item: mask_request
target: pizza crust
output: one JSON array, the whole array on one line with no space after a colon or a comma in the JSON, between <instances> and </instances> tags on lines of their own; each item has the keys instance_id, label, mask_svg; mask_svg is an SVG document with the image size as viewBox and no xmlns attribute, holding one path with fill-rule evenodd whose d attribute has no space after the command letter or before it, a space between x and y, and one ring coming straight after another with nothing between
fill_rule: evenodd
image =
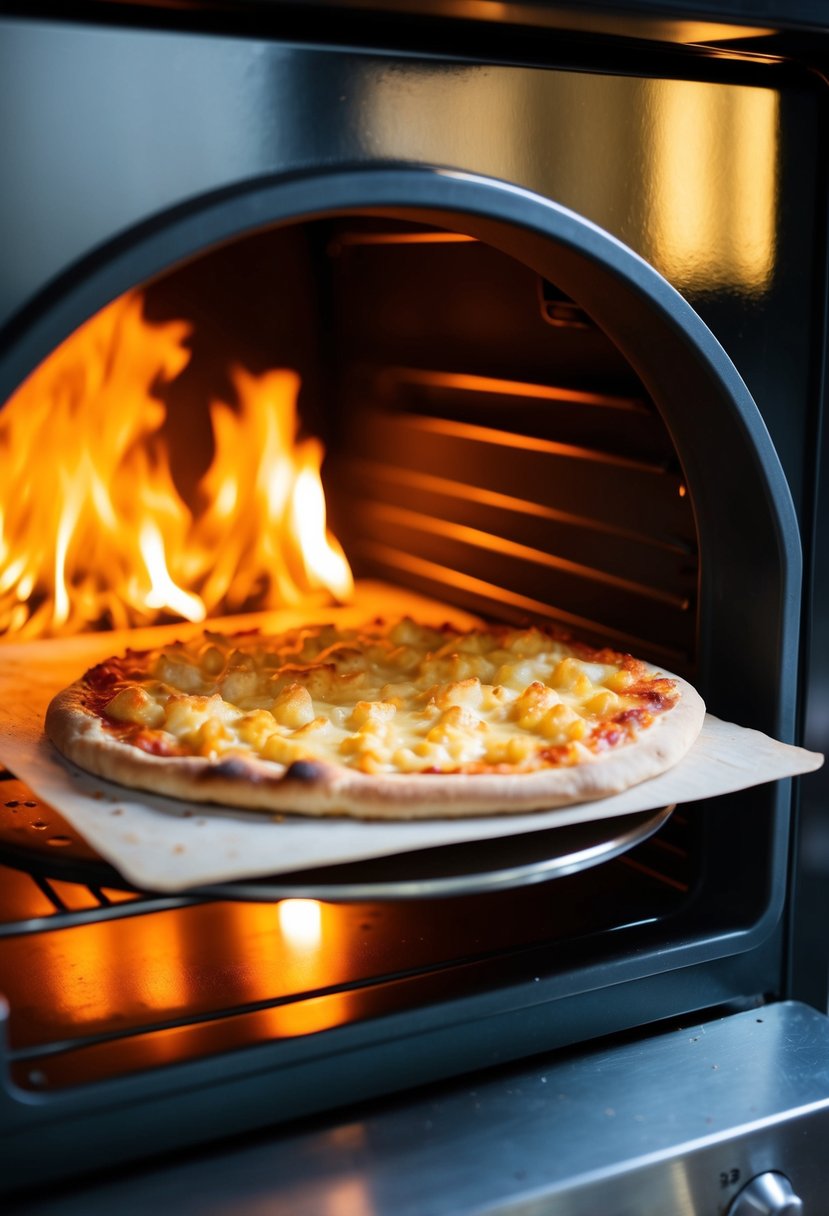
<instances>
[{"instance_id":1,"label":"pizza crust","mask_svg":"<svg viewBox=\"0 0 829 1216\"><path fill-rule=\"evenodd\" d=\"M59 694L48 707L45 725L47 735L63 755L83 769L118 784L189 801L271 812L293 812L314 816L347 816L366 819L458 818L463 816L520 813L549 809L609 796L660 774L678 762L692 746L702 726L706 706L696 691L681 678L645 665L649 674L674 681L679 697L671 707L655 716L647 727L619 746L588 753L581 762L531 771L365 773L327 760L303 759L286 766L254 756L232 754L222 757L153 755L111 734L100 717L85 704L86 684L81 679Z\"/></svg>"}]
</instances>

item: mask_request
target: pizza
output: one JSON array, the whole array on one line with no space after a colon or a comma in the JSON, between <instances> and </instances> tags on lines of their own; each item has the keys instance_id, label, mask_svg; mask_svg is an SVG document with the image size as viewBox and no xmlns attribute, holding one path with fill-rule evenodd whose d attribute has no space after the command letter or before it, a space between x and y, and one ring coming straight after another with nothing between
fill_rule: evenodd
<instances>
[{"instance_id":1,"label":"pizza","mask_svg":"<svg viewBox=\"0 0 829 1216\"><path fill-rule=\"evenodd\" d=\"M613 794L654 776L675 764L692 746L704 720L704 702L687 682L633 657L571 641L544 628L426 626L407 618L393 622L377 620L358 628L312 625L269 636L256 631L228 634L210 631L151 650L131 651L98 664L50 702L45 731L63 755L83 769L126 786L193 801L275 812L379 818L450 817L547 809Z\"/></svg>"}]
</instances>

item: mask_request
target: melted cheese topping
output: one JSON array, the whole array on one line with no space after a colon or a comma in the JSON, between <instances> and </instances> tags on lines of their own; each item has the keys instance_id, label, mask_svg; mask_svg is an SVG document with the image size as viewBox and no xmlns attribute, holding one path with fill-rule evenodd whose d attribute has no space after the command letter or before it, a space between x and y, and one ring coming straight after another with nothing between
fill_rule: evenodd
<instances>
[{"instance_id":1,"label":"melted cheese topping","mask_svg":"<svg viewBox=\"0 0 829 1216\"><path fill-rule=\"evenodd\" d=\"M425 628L406 618L390 626L381 622L356 630L316 625L268 638L255 633L228 636L212 632L150 652L133 653L88 672L88 687L96 693L89 701L117 736L158 755L192 755L214 759L232 754L253 756L287 766L298 760L322 760L372 773L525 771L578 762L603 749L626 743L678 700L675 683L628 656L566 643L539 629L490 628L467 631Z\"/></svg>"}]
</instances>

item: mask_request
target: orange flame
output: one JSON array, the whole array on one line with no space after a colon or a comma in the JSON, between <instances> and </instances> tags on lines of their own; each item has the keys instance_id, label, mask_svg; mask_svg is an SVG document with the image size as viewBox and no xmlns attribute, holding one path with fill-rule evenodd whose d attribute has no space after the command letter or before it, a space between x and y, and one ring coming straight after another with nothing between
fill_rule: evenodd
<instances>
[{"instance_id":1,"label":"orange flame","mask_svg":"<svg viewBox=\"0 0 829 1216\"><path fill-rule=\"evenodd\" d=\"M222 402L210 403L215 455L195 494L198 510L187 505L175 484L162 428L167 411L152 389L178 376L189 360L187 323L149 324L142 316L142 297L134 292L115 301L70 336L21 386L0 413L0 632L26 637L73 633L104 624L117 628L147 624L167 615L199 622L213 613L296 604L325 593L346 601L353 590L351 572L340 545L326 529L325 504L320 476L323 448L316 439L296 440L299 379L293 371L271 371L257 377L237 369L233 377L239 400L238 410Z\"/></svg>"}]
</instances>

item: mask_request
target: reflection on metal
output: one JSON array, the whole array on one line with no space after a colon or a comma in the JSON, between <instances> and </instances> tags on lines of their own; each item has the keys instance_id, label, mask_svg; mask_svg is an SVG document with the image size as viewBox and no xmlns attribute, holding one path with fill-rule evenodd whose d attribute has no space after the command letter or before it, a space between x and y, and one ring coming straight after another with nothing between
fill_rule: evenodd
<instances>
[{"instance_id":1,"label":"reflection on metal","mask_svg":"<svg viewBox=\"0 0 829 1216\"><path fill-rule=\"evenodd\" d=\"M355 1176L342 1178L335 1181L326 1194L323 1207L319 1209L321 1216L376 1216L379 1210L373 1197L371 1188L363 1178Z\"/></svg>"},{"instance_id":2,"label":"reflection on metal","mask_svg":"<svg viewBox=\"0 0 829 1216\"><path fill-rule=\"evenodd\" d=\"M282 945L277 973L297 992L319 991L345 979L354 954L349 948L347 917L340 907L310 898L286 898L277 905L277 916ZM269 1034L276 1038L289 1038L318 1032L344 1023L356 1015L360 995L348 992L329 992L322 995L276 1005L265 1014Z\"/></svg>"},{"instance_id":3,"label":"reflection on metal","mask_svg":"<svg viewBox=\"0 0 829 1216\"><path fill-rule=\"evenodd\" d=\"M311 899L287 899L279 904L277 912L281 933L287 945L296 951L314 951L320 947L322 939L322 911L320 903Z\"/></svg>"},{"instance_id":4,"label":"reflection on metal","mask_svg":"<svg viewBox=\"0 0 829 1216\"><path fill-rule=\"evenodd\" d=\"M776 33L775 28L732 24L711 20L688 20L655 14L627 12L618 14L569 6L565 8L555 4L542 5L514 0L384 0L323 0L326 6L336 8L345 6L382 12L391 10L451 19L516 24L574 32L638 38L651 41L689 45L698 44L715 46L719 43L753 41Z\"/></svg>"},{"instance_id":5,"label":"reflection on metal","mask_svg":"<svg viewBox=\"0 0 829 1216\"><path fill-rule=\"evenodd\" d=\"M374 232L359 230L349 230L338 234L330 247L330 252L336 253L338 248L348 246L391 245L476 244L478 239L462 233L445 231L403 232L396 231Z\"/></svg>"},{"instance_id":6,"label":"reflection on metal","mask_svg":"<svg viewBox=\"0 0 829 1216\"><path fill-rule=\"evenodd\" d=\"M688 883L678 880L651 867L634 858L624 857L622 860L623 864L658 881L662 882L676 890L686 894L689 889Z\"/></svg>"},{"instance_id":7,"label":"reflection on metal","mask_svg":"<svg viewBox=\"0 0 829 1216\"><path fill-rule=\"evenodd\" d=\"M580 515L514 496L415 470L385 466L370 460L363 460L355 463L356 470L378 479L389 480L427 492L493 507L499 509L622 538L677 554L686 555L690 552L688 544L675 539L671 540L616 525L610 521ZM685 485L679 485L679 497L685 497L687 492Z\"/></svg>"},{"instance_id":8,"label":"reflection on metal","mask_svg":"<svg viewBox=\"0 0 829 1216\"><path fill-rule=\"evenodd\" d=\"M688 662L688 655L669 646L657 644L615 628L518 593L512 592L500 586L375 541L361 541L354 545L354 550L391 570L415 575L418 579L463 593L498 606L499 615L506 620L525 623L527 617L553 620L569 627L589 638L599 638L633 653L645 654L654 661L663 662L677 671Z\"/></svg>"},{"instance_id":9,"label":"reflection on metal","mask_svg":"<svg viewBox=\"0 0 829 1216\"><path fill-rule=\"evenodd\" d=\"M384 373L396 383L417 385L427 388L530 399L534 400L572 403L645 413L650 413L640 399L612 394L581 390L560 386L531 383L474 374L424 370L413 368L393 368Z\"/></svg>"},{"instance_id":10,"label":"reflection on metal","mask_svg":"<svg viewBox=\"0 0 829 1216\"><path fill-rule=\"evenodd\" d=\"M374 509L375 517L388 527L388 535L396 534L398 529L404 528L440 536L462 544L534 564L543 568L554 569L573 576L669 605L686 612L690 605L688 598L650 584L619 576L596 567L592 567L470 526L434 518L409 509L388 504L377 504Z\"/></svg>"},{"instance_id":11,"label":"reflection on metal","mask_svg":"<svg viewBox=\"0 0 829 1216\"><path fill-rule=\"evenodd\" d=\"M811 223L810 192L802 187L804 160L778 165L778 124L794 137L786 145L794 149L813 112L788 96L784 113L776 93L745 85L687 81L293 48L282 44L216 37L190 39L183 59L178 32L136 38L133 31L49 28L11 22L3 32L0 82L14 102L15 124L3 147L5 176L19 187L0 199L0 223L5 237L3 275L0 281L0 324L61 273L142 221L279 174L303 173L312 165L425 165L488 176L540 194L602 226L669 274L685 272L691 251L694 284L708 272L704 287L759 290L771 279L777 189L789 183L786 234ZM656 36L692 42L730 36L731 29L646 19ZM703 231L670 223L676 197L709 207ZM556 7L555 19L607 25L613 16ZM118 117L91 99L114 93L119 97ZM64 199L61 225L55 225L50 209L53 198ZM528 5L538 22L555 12L553 6ZM211 79L210 95L196 104L197 82ZM141 131L140 156L122 131ZM786 301L796 311L804 307L795 289ZM126 93L114 85L125 78L133 83ZM3 388L20 383L8 375ZM509 6L513 21L521 6Z\"/></svg>"},{"instance_id":12,"label":"reflection on metal","mask_svg":"<svg viewBox=\"0 0 829 1216\"><path fill-rule=\"evenodd\" d=\"M167 917L160 923L153 918L140 919L135 922L136 936L133 941L145 960L144 965L133 969L113 967L111 955L96 971L91 966L83 968L84 975L91 978L96 975L109 977L109 983L104 983L98 994L107 992L111 1014L117 1017L123 995L122 984L126 979L131 1001L140 1002L146 1009L167 1011L187 1008L191 997L191 989L186 970L180 966L186 947L180 922L174 917ZM108 943L117 950L117 940L113 936ZM77 1013L83 1018L83 1011L76 1009Z\"/></svg>"},{"instance_id":13,"label":"reflection on metal","mask_svg":"<svg viewBox=\"0 0 829 1216\"><path fill-rule=\"evenodd\" d=\"M569 458L661 475L666 471L660 464L631 458L600 450L495 428L429 416L408 415L404 424L412 430L440 436L445 436L546 455Z\"/></svg>"},{"instance_id":14,"label":"reflection on metal","mask_svg":"<svg viewBox=\"0 0 829 1216\"><path fill-rule=\"evenodd\" d=\"M124 955L123 941L112 924L85 924L61 934L42 935L33 941L22 936L7 942L6 964L16 978L13 988L17 1006L32 1009L43 1003L50 1011L47 1019L89 1034L123 1022L126 1009L140 1009L144 1019L159 1011L171 1016L189 1007L194 994L192 975L187 966L188 942L186 921L163 914L131 921L128 958ZM36 1026L27 1028L25 1033L39 1033Z\"/></svg>"},{"instance_id":15,"label":"reflection on metal","mask_svg":"<svg viewBox=\"0 0 829 1216\"><path fill-rule=\"evenodd\" d=\"M366 116L357 133L361 148L361 157L400 159L450 165L520 182L528 154L529 127L535 106L534 81L521 72L505 74L494 90L490 69L419 64L404 79L397 64L385 65L375 74L357 71L352 87L357 91L360 111Z\"/></svg>"},{"instance_id":16,"label":"reflection on metal","mask_svg":"<svg viewBox=\"0 0 829 1216\"><path fill-rule=\"evenodd\" d=\"M267 1023L269 1035L274 1038L292 1038L315 1033L345 1024L359 1017L360 993L340 992L312 998L301 999L296 1002L277 1006L262 1013Z\"/></svg>"},{"instance_id":17,"label":"reflection on metal","mask_svg":"<svg viewBox=\"0 0 829 1216\"><path fill-rule=\"evenodd\" d=\"M592 76L587 89L580 73L540 73L453 66L414 64L355 73L356 96L367 119L359 134L362 158L391 157L442 164L510 181L540 193L599 223L650 261L680 290L763 292L771 281L777 251L780 97L776 90L702 82Z\"/></svg>"},{"instance_id":18,"label":"reflection on metal","mask_svg":"<svg viewBox=\"0 0 829 1216\"><path fill-rule=\"evenodd\" d=\"M825 1147L829 1131L829 1022L807 1006L785 1002L736 1014L625 1042L604 1041L586 1054L549 1055L409 1097L409 1101L343 1113L339 1126L306 1125L285 1136L259 1136L240 1153L238 1143L130 1176L130 1210L148 1211L161 1190L182 1208L254 1216L266 1212L414 1216L426 1213L581 1216L712 1215L730 1211L742 1188L759 1172L784 1166L807 1214L826 1211ZM124 1192L121 1178L101 1196L115 1204ZM71 1210L83 1211L81 1197Z\"/></svg>"},{"instance_id":19,"label":"reflection on metal","mask_svg":"<svg viewBox=\"0 0 829 1216\"><path fill-rule=\"evenodd\" d=\"M3 991L13 1008L13 1040L16 1048L74 1038L91 1039L170 1023L185 1014L191 1022L239 1006L250 1007L262 1002L288 1002L350 981L362 973L353 919L360 913L310 899L287 899L274 912L274 903L203 903L146 916L69 925L60 932L12 935L3 941ZM273 1034L292 1036L339 1024L354 1005L348 1001L319 998L305 1014L274 1011ZM154 1062L174 1057L176 1048L165 1042L148 1048Z\"/></svg>"},{"instance_id":20,"label":"reflection on metal","mask_svg":"<svg viewBox=\"0 0 829 1216\"><path fill-rule=\"evenodd\" d=\"M652 123L652 220L649 249L644 252L675 285L688 289L733 285L748 293L762 292L767 286L774 268L778 182L779 95L775 91L752 88L711 88L695 82L670 82L656 86L650 111Z\"/></svg>"}]
</instances>

